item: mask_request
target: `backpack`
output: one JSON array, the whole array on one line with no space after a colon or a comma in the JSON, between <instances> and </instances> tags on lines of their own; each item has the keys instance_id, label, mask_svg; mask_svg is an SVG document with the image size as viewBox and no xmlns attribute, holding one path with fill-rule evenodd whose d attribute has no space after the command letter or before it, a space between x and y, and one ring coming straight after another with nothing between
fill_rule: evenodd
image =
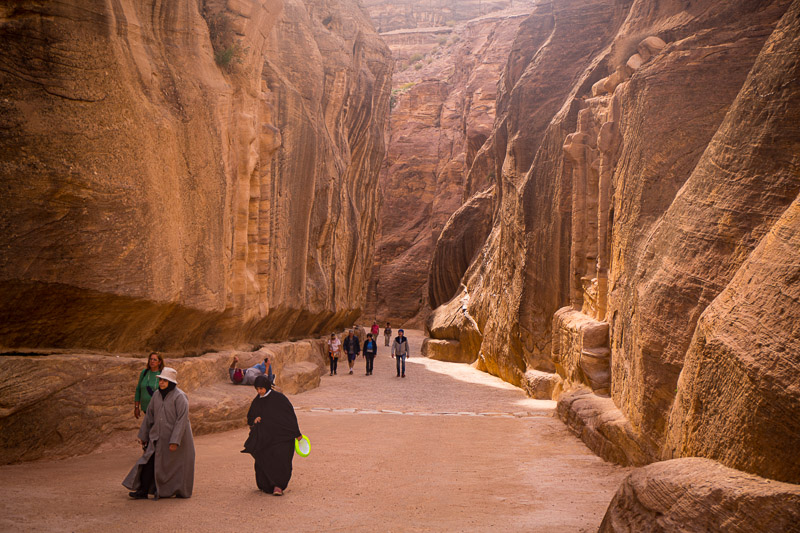
<instances>
[{"instance_id":1,"label":"backpack","mask_svg":"<svg viewBox=\"0 0 800 533\"><path fill-rule=\"evenodd\" d=\"M232 379L234 383L239 384L243 382L244 378L244 373L242 369L238 368L236 368L233 373L233 375Z\"/></svg>"}]
</instances>

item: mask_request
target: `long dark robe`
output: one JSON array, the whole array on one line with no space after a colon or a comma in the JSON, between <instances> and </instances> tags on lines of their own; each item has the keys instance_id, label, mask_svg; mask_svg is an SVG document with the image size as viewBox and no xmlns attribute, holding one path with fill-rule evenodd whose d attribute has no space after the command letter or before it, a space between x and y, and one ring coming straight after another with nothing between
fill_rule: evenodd
<instances>
[{"instance_id":1,"label":"long dark robe","mask_svg":"<svg viewBox=\"0 0 800 533\"><path fill-rule=\"evenodd\" d=\"M271 493L276 486L285 490L291 478L294 449L294 440L301 435L294 409L287 397L273 389L268 395L262 398L257 396L253 401L247 415L247 421L251 427L249 436L241 453L250 453L255 458L255 470L257 486L262 490ZM261 417L260 423L253 423L257 417Z\"/></svg>"}]
</instances>

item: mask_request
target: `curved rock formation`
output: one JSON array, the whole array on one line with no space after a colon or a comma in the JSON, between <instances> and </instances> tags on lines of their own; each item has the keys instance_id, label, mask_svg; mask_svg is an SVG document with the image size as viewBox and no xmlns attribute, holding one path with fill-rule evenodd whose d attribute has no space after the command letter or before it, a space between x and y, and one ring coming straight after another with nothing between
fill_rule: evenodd
<instances>
[{"instance_id":1,"label":"curved rock formation","mask_svg":"<svg viewBox=\"0 0 800 533\"><path fill-rule=\"evenodd\" d=\"M120 352L152 349L183 351L297 337L347 323L361 312L376 228L378 170L383 156L383 127L388 108L392 58L355 2L254 0L200 3L186 0L171 2L17 2L2 8L0 31L0 119L4 133L0 146L4 202L0 212L0 347L78 347Z\"/></svg>"},{"instance_id":2,"label":"curved rock formation","mask_svg":"<svg viewBox=\"0 0 800 533\"><path fill-rule=\"evenodd\" d=\"M464 203L463 182L479 148L490 134L495 114L496 84L524 12L524 3L514 9L496 12L455 27L445 43L432 45L433 50L415 65L395 73L393 82L395 107L392 112L386 163L382 176L383 198L379 237L364 317L370 320L375 317L395 323L422 324L430 312L428 274L434 245L450 216ZM477 240L488 232L488 224L463 248L471 250L482 244ZM451 281L445 291L454 291L459 285ZM466 265L460 264L456 279L464 272ZM493 184L487 179L482 185L484 191ZM403 44L392 45L393 52Z\"/></svg>"},{"instance_id":3,"label":"curved rock formation","mask_svg":"<svg viewBox=\"0 0 800 533\"><path fill-rule=\"evenodd\" d=\"M431 337L474 348L481 368L539 394L565 394L558 408L562 418L603 455L630 464L698 454L761 476L797 483L800 478L788 451L796 448L800 402L796 386L798 297L796 203L800 188L797 156L800 139L797 93L800 1L653 3L648 1L540 2L522 26L501 81L495 128L476 156L473 171L485 153L497 159L493 230L460 281L464 291L432 313ZM529 382L544 383L546 372L555 372L551 387L528 387Z\"/></svg>"},{"instance_id":4,"label":"curved rock formation","mask_svg":"<svg viewBox=\"0 0 800 533\"><path fill-rule=\"evenodd\" d=\"M797 531L800 518L800 486L771 481L724 467L709 459L688 458L657 463L637 470L625 479L611 502L599 530L600 533L702 532L721 531L742 533L757 532L771 532L778 533Z\"/></svg>"}]
</instances>

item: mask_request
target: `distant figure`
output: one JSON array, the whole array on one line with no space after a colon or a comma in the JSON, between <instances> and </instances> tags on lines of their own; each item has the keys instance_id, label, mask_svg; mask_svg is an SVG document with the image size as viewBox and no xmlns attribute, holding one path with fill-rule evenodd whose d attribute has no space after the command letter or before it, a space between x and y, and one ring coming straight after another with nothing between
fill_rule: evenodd
<instances>
[{"instance_id":1,"label":"distant figure","mask_svg":"<svg viewBox=\"0 0 800 533\"><path fill-rule=\"evenodd\" d=\"M247 422L251 429L242 452L251 454L255 461L255 475L258 488L263 491L278 496L282 495L291 478L293 457L295 452L294 440L302 437L293 407L287 397L271 388L270 384L265 376L258 376L254 385L258 394L253 400L247 415Z\"/></svg>"},{"instance_id":2,"label":"distant figure","mask_svg":"<svg viewBox=\"0 0 800 533\"><path fill-rule=\"evenodd\" d=\"M332 376L337 374L338 361L341 351L341 341L337 338L335 333L331 333L330 339L328 342L329 355L330 363L330 375Z\"/></svg>"},{"instance_id":3,"label":"distant figure","mask_svg":"<svg viewBox=\"0 0 800 533\"><path fill-rule=\"evenodd\" d=\"M404 330L399 328L398 333L399 335L395 338L391 349L392 357L396 357L397 376L404 378L405 376L405 359L410 356L410 352L407 338L404 335ZM402 374L401 371L401 361L402 363Z\"/></svg>"},{"instance_id":4,"label":"distant figure","mask_svg":"<svg viewBox=\"0 0 800 533\"><path fill-rule=\"evenodd\" d=\"M358 337L354 335L353 329L350 329L348 335L342 343L343 349L348 356L349 374L353 374L354 363L356 358L360 352L360 341Z\"/></svg>"},{"instance_id":5,"label":"distant figure","mask_svg":"<svg viewBox=\"0 0 800 533\"><path fill-rule=\"evenodd\" d=\"M389 346L392 333L392 329L389 322L387 322L386 327L384 330L385 342L385 346Z\"/></svg>"},{"instance_id":6,"label":"distant figure","mask_svg":"<svg viewBox=\"0 0 800 533\"><path fill-rule=\"evenodd\" d=\"M238 356L234 356L233 360L229 368L229 377L234 384L253 385L257 377L266 374L269 380L271 385L274 385L275 376L273 375L271 364L267 355L263 362L246 369L242 369L237 366L239 360Z\"/></svg>"},{"instance_id":7,"label":"distant figure","mask_svg":"<svg viewBox=\"0 0 800 533\"><path fill-rule=\"evenodd\" d=\"M374 360L377 353L377 342L373 338L372 332L366 335L366 339L363 346L363 353L366 360L366 375L372 375L373 372Z\"/></svg>"},{"instance_id":8,"label":"distant figure","mask_svg":"<svg viewBox=\"0 0 800 533\"><path fill-rule=\"evenodd\" d=\"M375 339L376 339L378 335L380 330L379 326L376 321L373 321L370 332Z\"/></svg>"},{"instance_id":9,"label":"distant figure","mask_svg":"<svg viewBox=\"0 0 800 533\"><path fill-rule=\"evenodd\" d=\"M149 355L147 365L140 373L137 385L135 390L134 407L134 418L139 419L141 414L146 412L152 396L158 388L158 376L164 367L163 357L158 352L154 352Z\"/></svg>"},{"instance_id":10,"label":"distant figure","mask_svg":"<svg viewBox=\"0 0 800 533\"><path fill-rule=\"evenodd\" d=\"M188 499L192 494L194 477L195 451L191 426L189 419L189 404L186 394L177 387L177 370L166 366L160 373L158 393L154 394L140 428L137 441L146 449L123 482L124 486L132 491L129 496L135 499L147 499L149 494L155 494L156 499L175 496Z\"/></svg>"}]
</instances>

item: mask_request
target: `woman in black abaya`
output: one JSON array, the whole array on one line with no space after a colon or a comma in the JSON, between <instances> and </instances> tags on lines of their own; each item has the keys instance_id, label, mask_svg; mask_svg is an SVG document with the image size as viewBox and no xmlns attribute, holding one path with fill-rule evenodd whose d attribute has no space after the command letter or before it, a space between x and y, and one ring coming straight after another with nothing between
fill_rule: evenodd
<instances>
[{"instance_id":1,"label":"woman in black abaya","mask_svg":"<svg viewBox=\"0 0 800 533\"><path fill-rule=\"evenodd\" d=\"M269 380L264 376L258 376L253 384L259 394L252 402L247 417L250 433L242 452L251 454L255 460L255 472L257 485L262 491L276 495L282 495L288 484L291 477L293 456L295 451L294 442L302 437L292 404L283 394L271 389Z\"/></svg>"}]
</instances>

